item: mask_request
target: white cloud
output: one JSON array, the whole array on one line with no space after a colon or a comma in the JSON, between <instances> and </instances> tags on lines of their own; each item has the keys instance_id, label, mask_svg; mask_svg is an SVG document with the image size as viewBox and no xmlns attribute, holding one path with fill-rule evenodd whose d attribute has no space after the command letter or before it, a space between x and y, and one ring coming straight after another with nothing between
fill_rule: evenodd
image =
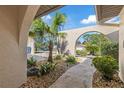
<instances>
[{"instance_id":1,"label":"white cloud","mask_svg":"<svg viewBox=\"0 0 124 93\"><path fill-rule=\"evenodd\" d=\"M115 17L105 22L106 23L119 23L120 21L118 16Z\"/></svg>"},{"instance_id":2,"label":"white cloud","mask_svg":"<svg viewBox=\"0 0 124 93\"><path fill-rule=\"evenodd\" d=\"M96 15L89 15L87 19L83 19L80 21L82 24L86 24L95 23L96 21Z\"/></svg>"},{"instance_id":3,"label":"white cloud","mask_svg":"<svg viewBox=\"0 0 124 93\"><path fill-rule=\"evenodd\" d=\"M42 19L46 21L51 19L53 18L49 15L45 15L47 16L43 16Z\"/></svg>"}]
</instances>

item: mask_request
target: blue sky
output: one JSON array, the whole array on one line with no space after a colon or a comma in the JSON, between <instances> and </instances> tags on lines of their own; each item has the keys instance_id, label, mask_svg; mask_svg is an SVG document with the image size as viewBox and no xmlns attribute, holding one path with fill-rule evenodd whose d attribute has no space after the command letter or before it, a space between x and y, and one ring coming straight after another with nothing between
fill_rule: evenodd
<instances>
[{"instance_id":1,"label":"blue sky","mask_svg":"<svg viewBox=\"0 0 124 93\"><path fill-rule=\"evenodd\" d=\"M64 26L63 30L66 30L76 28L84 27L89 26L97 24L96 23L95 11L94 6L90 5L70 5L66 6L62 7L64 8L60 8L60 9L53 12L43 17L43 18L46 22L46 23L50 24L53 16L54 16L57 11L61 12L62 13L66 14L67 18L66 22Z\"/></svg>"}]
</instances>

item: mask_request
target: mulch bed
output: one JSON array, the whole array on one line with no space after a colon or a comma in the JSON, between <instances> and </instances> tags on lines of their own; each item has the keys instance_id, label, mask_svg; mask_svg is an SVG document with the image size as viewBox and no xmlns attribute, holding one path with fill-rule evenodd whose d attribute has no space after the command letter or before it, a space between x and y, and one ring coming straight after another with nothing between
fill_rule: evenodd
<instances>
[{"instance_id":1,"label":"mulch bed","mask_svg":"<svg viewBox=\"0 0 124 93\"><path fill-rule=\"evenodd\" d=\"M94 74L93 79L93 86L92 84L93 88L124 88L124 84L120 79L117 73L114 75L113 80L109 81L102 79L102 78L99 72L97 70Z\"/></svg>"},{"instance_id":2,"label":"mulch bed","mask_svg":"<svg viewBox=\"0 0 124 93\"><path fill-rule=\"evenodd\" d=\"M51 85L64 73L65 73L65 71L69 69L69 68L73 66L74 65L71 65L67 66L67 63L61 60L62 61L58 61L57 68L56 66L55 70L46 75L40 76L42 77L33 76L27 77L27 82L26 82L19 87L21 88L47 88Z\"/></svg>"}]
</instances>

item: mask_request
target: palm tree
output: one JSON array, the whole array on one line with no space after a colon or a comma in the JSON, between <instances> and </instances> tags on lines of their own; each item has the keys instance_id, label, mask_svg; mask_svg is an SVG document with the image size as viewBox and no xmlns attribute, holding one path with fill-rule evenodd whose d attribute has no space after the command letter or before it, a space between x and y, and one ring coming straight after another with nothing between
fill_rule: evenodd
<instances>
[{"instance_id":1,"label":"palm tree","mask_svg":"<svg viewBox=\"0 0 124 93\"><path fill-rule=\"evenodd\" d=\"M35 41L35 50L37 51L38 48L41 48L39 47L43 45L44 36L46 32L46 28L45 25L46 25L41 18L38 18L34 20L32 24L29 32L29 36L31 36Z\"/></svg>"},{"instance_id":2,"label":"palm tree","mask_svg":"<svg viewBox=\"0 0 124 93\"><path fill-rule=\"evenodd\" d=\"M68 33L60 32L58 34L58 42L57 46L58 50L58 53L63 54L66 46L67 44L67 42L65 41L67 34Z\"/></svg>"},{"instance_id":3,"label":"palm tree","mask_svg":"<svg viewBox=\"0 0 124 93\"><path fill-rule=\"evenodd\" d=\"M65 22L66 22L66 18L65 14L57 12L53 19L51 27L51 38L49 42L49 54L48 61L52 62L53 61L52 56L53 46L55 43L56 41L58 44L59 41L57 37L58 37L58 34L61 29L62 31L62 28Z\"/></svg>"},{"instance_id":4,"label":"palm tree","mask_svg":"<svg viewBox=\"0 0 124 93\"><path fill-rule=\"evenodd\" d=\"M60 52L60 44L59 40L60 42L59 38L60 36L59 31L61 31L62 30L64 25L66 21L66 15L62 13L57 12L53 19L52 25L51 26L52 30L55 34L55 37L57 41L56 40L57 44L57 49L59 54ZM64 34L63 35L64 37ZM61 36L62 36L62 35L61 34Z\"/></svg>"},{"instance_id":5,"label":"palm tree","mask_svg":"<svg viewBox=\"0 0 124 93\"><path fill-rule=\"evenodd\" d=\"M61 30L62 30L62 28L65 22L66 17L65 14L60 13L56 13L56 14L53 19L52 24L51 26L50 26L44 22L41 18L36 19L33 23L32 29L31 27L32 32L35 32L36 36L39 37L43 38L43 42L47 42L48 43L49 53L48 61L51 62L53 62L52 53L54 44L56 44L54 43L59 41L57 39L58 35L58 31Z\"/></svg>"}]
</instances>

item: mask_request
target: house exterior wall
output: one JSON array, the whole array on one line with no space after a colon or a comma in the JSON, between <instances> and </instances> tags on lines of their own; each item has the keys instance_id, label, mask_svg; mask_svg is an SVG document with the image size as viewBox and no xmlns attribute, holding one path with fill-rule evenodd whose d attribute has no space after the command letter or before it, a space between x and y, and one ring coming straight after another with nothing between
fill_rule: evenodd
<instances>
[{"instance_id":1,"label":"house exterior wall","mask_svg":"<svg viewBox=\"0 0 124 93\"><path fill-rule=\"evenodd\" d=\"M0 87L12 87L16 86L22 82L24 80L26 80L21 76L24 76L22 72L21 74L21 69L23 68L23 64L20 58L19 48L18 43L18 32L19 34L18 25L18 20L17 22L18 17L18 13L17 10L18 12L17 6L0 6L0 21L1 19L0 24Z\"/></svg>"},{"instance_id":2,"label":"house exterior wall","mask_svg":"<svg viewBox=\"0 0 124 93\"><path fill-rule=\"evenodd\" d=\"M39 7L40 6L0 6L0 42L0 87L18 87L23 83L26 81L27 77L26 72L27 74L27 69L26 71L27 65L27 59L25 48L26 50L28 35L28 30L37 11Z\"/></svg>"}]
</instances>

